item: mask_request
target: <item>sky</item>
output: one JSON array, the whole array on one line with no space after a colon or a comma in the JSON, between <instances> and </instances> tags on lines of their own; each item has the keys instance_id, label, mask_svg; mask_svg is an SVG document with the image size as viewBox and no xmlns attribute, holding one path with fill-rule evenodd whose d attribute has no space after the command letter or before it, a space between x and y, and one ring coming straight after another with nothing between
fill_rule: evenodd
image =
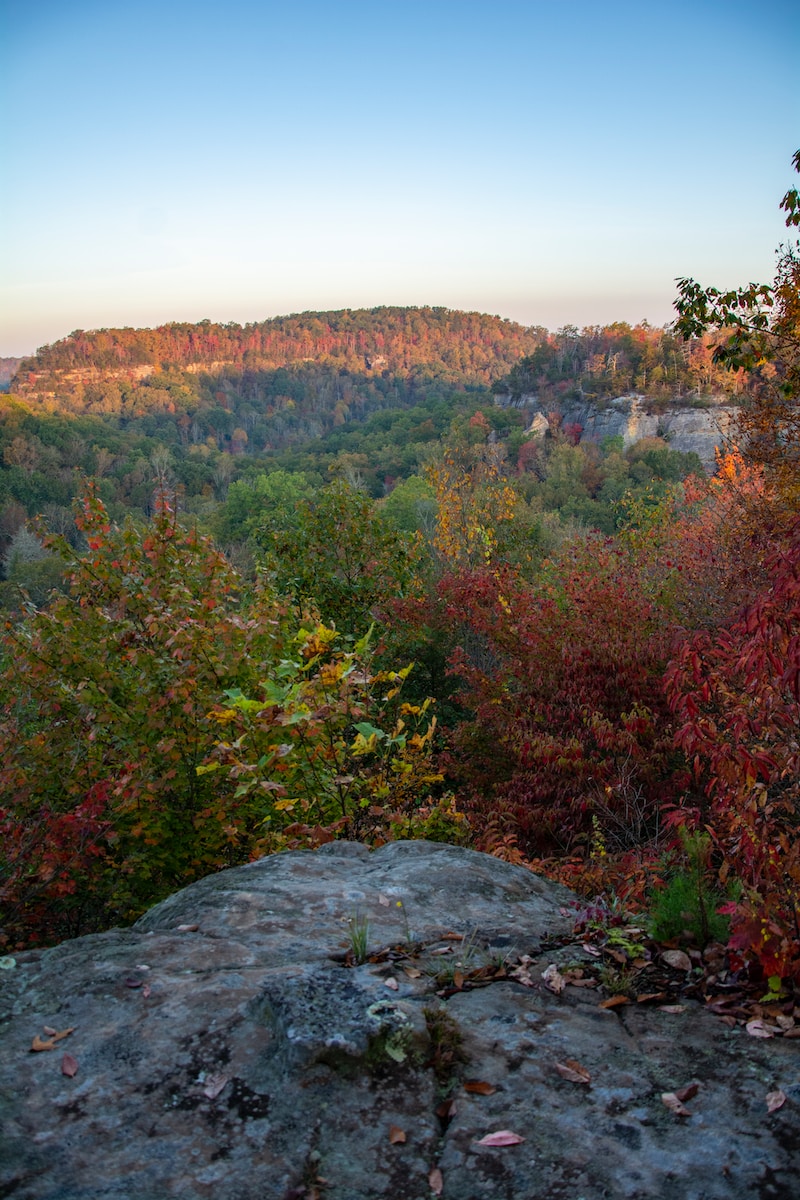
<instances>
[{"instance_id":1,"label":"sky","mask_svg":"<svg viewBox=\"0 0 800 1200\"><path fill-rule=\"evenodd\" d=\"M676 276L725 287L773 278L776 246L788 239L778 201L795 182L791 157L800 144L800 7L795 0L547 0L403 0L403 4L336 0L0 0L0 152L5 183L0 191L0 356L21 356L80 329L202 320L249 322L295 312L394 305L434 305L480 311L550 328L647 319L658 326L672 319Z\"/></svg>"}]
</instances>

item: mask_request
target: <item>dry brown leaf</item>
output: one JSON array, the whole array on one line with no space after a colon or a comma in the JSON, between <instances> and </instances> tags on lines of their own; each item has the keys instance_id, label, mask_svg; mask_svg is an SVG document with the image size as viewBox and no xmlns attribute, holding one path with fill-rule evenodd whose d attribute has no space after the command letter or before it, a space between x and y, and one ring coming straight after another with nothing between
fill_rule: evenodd
<instances>
[{"instance_id":1,"label":"dry brown leaf","mask_svg":"<svg viewBox=\"0 0 800 1200\"><path fill-rule=\"evenodd\" d=\"M485 1081L479 1080L466 1080L464 1084L465 1091L472 1094L489 1095L494 1094L497 1090L495 1086Z\"/></svg>"},{"instance_id":2,"label":"dry brown leaf","mask_svg":"<svg viewBox=\"0 0 800 1200\"><path fill-rule=\"evenodd\" d=\"M453 986L460 991L463 987L464 981L464 974L460 971L455 971L453 978Z\"/></svg>"},{"instance_id":3,"label":"dry brown leaf","mask_svg":"<svg viewBox=\"0 0 800 1200\"><path fill-rule=\"evenodd\" d=\"M441 1170L438 1168L432 1168L429 1173L428 1178L429 1185L434 1194L438 1196L441 1195L443 1188L443 1178Z\"/></svg>"},{"instance_id":4,"label":"dry brown leaf","mask_svg":"<svg viewBox=\"0 0 800 1200\"><path fill-rule=\"evenodd\" d=\"M384 981L384 986L392 990L397 991L399 987L398 981L393 977L389 976Z\"/></svg>"},{"instance_id":5,"label":"dry brown leaf","mask_svg":"<svg viewBox=\"0 0 800 1200\"><path fill-rule=\"evenodd\" d=\"M442 940L457 941L464 941L464 934L458 933L451 931L449 931L441 935Z\"/></svg>"},{"instance_id":6,"label":"dry brown leaf","mask_svg":"<svg viewBox=\"0 0 800 1200\"><path fill-rule=\"evenodd\" d=\"M666 999L666 992L658 992L656 993L651 993L641 994L637 996L637 1003L641 1004L646 1003L652 1003Z\"/></svg>"},{"instance_id":7,"label":"dry brown leaf","mask_svg":"<svg viewBox=\"0 0 800 1200\"><path fill-rule=\"evenodd\" d=\"M57 1035L57 1031L55 1028L45 1025L43 1029L44 1034L49 1037L54 1037Z\"/></svg>"},{"instance_id":8,"label":"dry brown leaf","mask_svg":"<svg viewBox=\"0 0 800 1200\"><path fill-rule=\"evenodd\" d=\"M69 1036L74 1031L76 1027L70 1027L52 1035L52 1039L55 1043Z\"/></svg>"},{"instance_id":9,"label":"dry brown leaf","mask_svg":"<svg viewBox=\"0 0 800 1200\"><path fill-rule=\"evenodd\" d=\"M597 947L590 943L582 943L581 948L587 953L596 958L601 957L601 950Z\"/></svg>"},{"instance_id":10,"label":"dry brown leaf","mask_svg":"<svg viewBox=\"0 0 800 1200\"><path fill-rule=\"evenodd\" d=\"M534 986L529 969L529 965L532 961L529 955L522 955L519 960L519 964L509 972L509 976L527 987L532 987Z\"/></svg>"},{"instance_id":11,"label":"dry brown leaf","mask_svg":"<svg viewBox=\"0 0 800 1200\"><path fill-rule=\"evenodd\" d=\"M563 977L555 964L550 964L542 974L541 978L544 982L546 987L554 993L559 994L563 992L565 986L565 982Z\"/></svg>"},{"instance_id":12,"label":"dry brown leaf","mask_svg":"<svg viewBox=\"0 0 800 1200\"><path fill-rule=\"evenodd\" d=\"M677 970L687 971L691 970L691 961L688 955L683 951L674 949L663 951L661 957L667 964Z\"/></svg>"},{"instance_id":13,"label":"dry brown leaf","mask_svg":"<svg viewBox=\"0 0 800 1200\"><path fill-rule=\"evenodd\" d=\"M74 1077L78 1070L78 1062L74 1057L67 1053L65 1053L62 1059L61 1068L62 1074L70 1078Z\"/></svg>"},{"instance_id":14,"label":"dry brown leaf","mask_svg":"<svg viewBox=\"0 0 800 1200\"><path fill-rule=\"evenodd\" d=\"M800 1025L794 1025L793 1027L785 1030L783 1036L786 1038L796 1038L800 1037Z\"/></svg>"},{"instance_id":15,"label":"dry brown leaf","mask_svg":"<svg viewBox=\"0 0 800 1200\"><path fill-rule=\"evenodd\" d=\"M182 924L177 927L177 931L182 932L193 932L198 931L200 925L196 924Z\"/></svg>"},{"instance_id":16,"label":"dry brown leaf","mask_svg":"<svg viewBox=\"0 0 800 1200\"><path fill-rule=\"evenodd\" d=\"M401 1144L406 1142L407 1138L406 1132L403 1129L396 1125L392 1124L389 1129L389 1140L391 1144Z\"/></svg>"},{"instance_id":17,"label":"dry brown leaf","mask_svg":"<svg viewBox=\"0 0 800 1200\"><path fill-rule=\"evenodd\" d=\"M781 1108L787 1099L786 1095L782 1090L778 1089L767 1094L765 1098L767 1106L768 1113L772 1113Z\"/></svg>"},{"instance_id":18,"label":"dry brown leaf","mask_svg":"<svg viewBox=\"0 0 800 1200\"><path fill-rule=\"evenodd\" d=\"M37 1034L32 1041L31 1051L38 1052L53 1050L55 1047L55 1042L52 1040L43 1041Z\"/></svg>"},{"instance_id":19,"label":"dry brown leaf","mask_svg":"<svg viewBox=\"0 0 800 1200\"><path fill-rule=\"evenodd\" d=\"M202 1093L209 1099L214 1099L222 1092L226 1085L229 1077L223 1074L212 1074L206 1078Z\"/></svg>"},{"instance_id":20,"label":"dry brown leaf","mask_svg":"<svg viewBox=\"0 0 800 1200\"><path fill-rule=\"evenodd\" d=\"M439 1104L435 1110L435 1114L442 1120L447 1120L451 1119L456 1115L457 1109L454 1099L448 1099Z\"/></svg>"},{"instance_id":21,"label":"dry brown leaf","mask_svg":"<svg viewBox=\"0 0 800 1200\"><path fill-rule=\"evenodd\" d=\"M477 1145L494 1146L508 1146L522 1143L525 1139L512 1131L508 1130L502 1130L487 1135L477 1141Z\"/></svg>"},{"instance_id":22,"label":"dry brown leaf","mask_svg":"<svg viewBox=\"0 0 800 1200\"><path fill-rule=\"evenodd\" d=\"M658 1005L658 1011L674 1014L679 1014L686 1011L686 1006L679 1004L671 1004L667 1005Z\"/></svg>"},{"instance_id":23,"label":"dry brown leaf","mask_svg":"<svg viewBox=\"0 0 800 1200\"><path fill-rule=\"evenodd\" d=\"M388 897L383 894L379 893L378 897L378 901L381 906L389 907L391 903Z\"/></svg>"},{"instance_id":24,"label":"dry brown leaf","mask_svg":"<svg viewBox=\"0 0 800 1200\"><path fill-rule=\"evenodd\" d=\"M685 1086L674 1093L677 1097L679 1101L684 1102L693 1098L698 1092L699 1088L699 1084L694 1082Z\"/></svg>"},{"instance_id":25,"label":"dry brown leaf","mask_svg":"<svg viewBox=\"0 0 800 1200\"><path fill-rule=\"evenodd\" d=\"M438 956L452 954L453 951L451 946L446 946L442 947L436 947L430 950L430 954Z\"/></svg>"},{"instance_id":26,"label":"dry brown leaf","mask_svg":"<svg viewBox=\"0 0 800 1200\"><path fill-rule=\"evenodd\" d=\"M422 973L419 969L407 966L403 968L406 975L413 979L421 978Z\"/></svg>"},{"instance_id":27,"label":"dry brown leaf","mask_svg":"<svg viewBox=\"0 0 800 1200\"><path fill-rule=\"evenodd\" d=\"M628 997L623 995L614 995L600 1002L599 1007L603 1009L611 1009L626 1005L630 1002Z\"/></svg>"},{"instance_id":28,"label":"dry brown leaf","mask_svg":"<svg viewBox=\"0 0 800 1200\"><path fill-rule=\"evenodd\" d=\"M587 1085L591 1083L591 1073L577 1061L569 1058L565 1063L557 1062L555 1064L556 1069L563 1078L571 1082Z\"/></svg>"},{"instance_id":29,"label":"dry brown leaf","mask_svg":"<svg viewBox=\"0 0 800 1200\"><path fill-rule=\"evenodd\" d=\"M691 1115L690 1111L686 1108L676 1093L663 1093L661 1096L662 1103L675 1115L681 1117L686 1117Z\"/></svg>"},{"instance_id":30,"label":"dry brown leaf","mask_svg":"<svg viewBox=\"0 0 800 1200\"><path fill-rule=\"evenodd\" d=\"M773 1037L773 1033L764 1023L761 1019L756 1018L747 1022L745 1027L748 1034L754 1037L766 1039Z\"/></svg>"}]
</instances>

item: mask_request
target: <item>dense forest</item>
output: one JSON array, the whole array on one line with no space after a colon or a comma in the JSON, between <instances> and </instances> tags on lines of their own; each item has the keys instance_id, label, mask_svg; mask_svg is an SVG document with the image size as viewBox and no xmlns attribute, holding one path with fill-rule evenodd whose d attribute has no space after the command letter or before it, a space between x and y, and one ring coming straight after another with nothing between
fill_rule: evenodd
<instances>
[{"instance_id":1,"label":"dense forest","mask_svg":"<svg viewBox=\"0 0 800 1200\"><path fill-rule=\"evenodd\" d=\"M636 911L657 937L701 951L714 942L731 978L745 975L779 1003L800 978L800 864L797 726L800 712L800 522L797 466L800 258L786 250L773 287L725 294L682 280L674 330L622 326L554 333L442 309L310 314L246 327L210 325L76 333L24 363L0 409L0 527L6 624L0 668L0 947L8 951L130 921L156 900L203 874L268 853L345 837L376 844L401 836L456 841L544 871L590 897L597 921ZM528 431L524 398L605 400L632 388L654 406L723 390L741 403L740 446L720 455L714 475L658 438L586 444L555 419L536 437Z\"/></svg>"}]
</instances>

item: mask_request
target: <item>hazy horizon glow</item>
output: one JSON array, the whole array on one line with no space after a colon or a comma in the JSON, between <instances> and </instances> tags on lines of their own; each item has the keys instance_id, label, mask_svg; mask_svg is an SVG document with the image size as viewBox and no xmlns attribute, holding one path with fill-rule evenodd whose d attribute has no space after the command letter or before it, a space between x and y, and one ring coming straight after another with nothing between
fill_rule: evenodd
<instances>
[{"instance_id":1,"label":"hazy horizon glow","mask_svg":"<svg viewBox=\"0 0 800 1200\"><path fill-rule=\"evenodd\" d=\"M547 4L538 0L508 0L502 7L475 0L410 0L398 10L350 0L338 4L232 0L224 8L208 0L133 0L123 8L94 0L42 0L28 7L2 0L4 46L2 152L8 170L1 211L0 356L19 356L80 328L153 325L173 320L257 321L291 312L397 305L436 305L487 312L549 328L646 319L657 325L672 319L676 275L727 286L773 278L775 248L788 238L777 203L793 181L790 158L800 143L800 16L793 0L716 0Z\"/></svg>"}]
</instances>

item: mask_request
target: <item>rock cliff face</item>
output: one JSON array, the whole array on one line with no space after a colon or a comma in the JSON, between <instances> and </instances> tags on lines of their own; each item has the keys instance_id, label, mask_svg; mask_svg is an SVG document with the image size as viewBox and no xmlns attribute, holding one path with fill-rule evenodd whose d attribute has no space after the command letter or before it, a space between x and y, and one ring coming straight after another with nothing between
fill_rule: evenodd
<instances>
[{"instance_id":1,"label":"rock cliff face","mask_svg":"<svg viewBox=\"0 0 800 1200\"><path fill-rule=\"evenodd\" d=\"M604 438L621 436L626 447L644 438L661 436L675 451L696 453L707 469L713 468L716 448L724 446L734 436L737 408L726 403L724 397L712 397L707 408L674 406L658 413L649 411L646 398L639 395L629 395L615 398L606 406L601 408L589 403L570 403L561 409L562 424L582 426L581 441L601 442ZM531 412L530 430L535 434L542 434L548 427L547 417L534 396L521 396L519 406ZM511 402L509 397L499 396L499 404Z\"/></svg>"},{"instance_id":2,"label":"rock cliff face","mask_svg":"<svg viewBox=\"0 0 800 1200\"><path fill-rule=\"evenodd\" d=\"M337 842L318 851L279 855L203 880L154 908L137 925L3 961L0 1074L0 1195L22 1200L371 1200L422 1200L436 1193L453 1200L776 1199L797 1195L800 1096L796 1041L759 1041L725 1025L696 1005L665 1013L634 1004L612 1010L599 1008L597 992L571 985L556 994L542 978L548 967L590 958L580 945L558 941L573 927L570 893L527 872L474 852L427 843L396 843L375 851ZM371 961L349 966L345 953L353 915L367 920ZM660 1097L694 1081L700 1086L684 1117L667 1110ZM765 1096L778 1088L788 1096L781 1110L768 1114ZM487 1134L514 1133L511 1144L485 1144ZM499 978L502 958L522 965ZM474 965L486 965L483 987ZM458 975L475 975L471 989Z\"/></svg>"}]
</instances>

